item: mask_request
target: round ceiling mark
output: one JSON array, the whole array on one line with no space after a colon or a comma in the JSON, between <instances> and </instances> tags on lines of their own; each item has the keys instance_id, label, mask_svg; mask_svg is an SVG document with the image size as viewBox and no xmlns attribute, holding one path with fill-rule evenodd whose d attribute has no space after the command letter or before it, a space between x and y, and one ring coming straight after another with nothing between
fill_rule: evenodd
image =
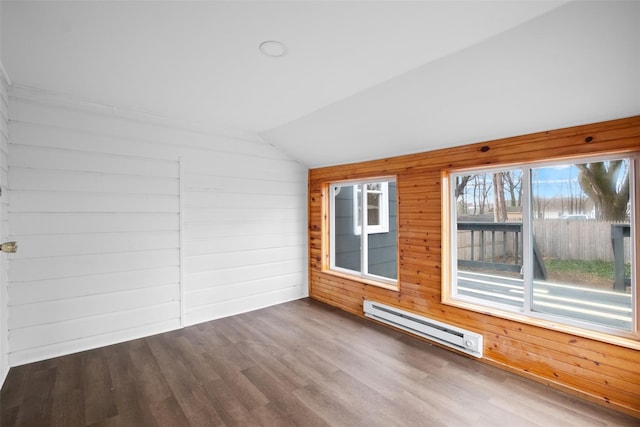
<instances>
[{"instance_id":1,"label":"round ceiling mark","mask_svg":"<svg viewBox=\"0 0 640 427\"><path fill-rule=\"evenodd\" d=\"M263 41L259 46L259 50L265 55L269 57L273 57L275 58L284 56L288 52L284 44L278 41Z\"/></svg>"}]
</instances>

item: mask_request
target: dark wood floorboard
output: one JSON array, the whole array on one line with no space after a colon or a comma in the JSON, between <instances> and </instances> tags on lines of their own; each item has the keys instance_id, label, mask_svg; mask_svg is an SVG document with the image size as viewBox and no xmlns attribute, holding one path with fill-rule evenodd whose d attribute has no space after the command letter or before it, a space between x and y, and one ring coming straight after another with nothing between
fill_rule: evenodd
<instances>
[{"instance_id":1,"label":"dark wood floorboard","mask_svg":"<svg viewBox=\"0 0 640 427\"><path fill-rule=\"evenodd\" d=\"M303 299L142 339L12 368L0 393L0 427L25 426L177 426L181 427L236 426L533 426L640 426L640 421L408 336L308 299Z\"/></svg>"}]
</instances>

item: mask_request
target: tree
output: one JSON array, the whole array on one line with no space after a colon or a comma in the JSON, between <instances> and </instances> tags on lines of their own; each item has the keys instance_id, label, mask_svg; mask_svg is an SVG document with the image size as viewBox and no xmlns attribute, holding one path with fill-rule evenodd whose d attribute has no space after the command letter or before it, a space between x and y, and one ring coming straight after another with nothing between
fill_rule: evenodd
<instances>
[{"instance_id":1,"label":"tree","mask_svg":"<svg viewBox=\"0 0 640 427\"><path fill-rule=\"evenodd\" d=\"M463 177L457 176L456 179L455 196L456 200L460 195L462 195L467 184L471 177L472 176L468 175Z\"/></svg>"},{"instance_id":2,"label":"tree","mask_svg":"<svg viewBox=\"0 0 640 427\"><path fill-rule=\"evenodd\" d=\"M455 192L455 199L458 200L462 195L462 199L459 203L459 212L466 214L468 213L468 207L466 197L466 193L465 189L468 182L471 178L471 175L461 176L463 177L458 176L456 177Z\"/></svg>"},{"instance_id":3,"label":"tree","mask_svg":"<svg viewBox=\"0 0 640 427\"><path fill-rule=\"evenodd\" d=\"M568 167L567 172L568 173L566 181L563 185L559 196L561 200L562 212L564 214L586 214L586 202L588 198L584 192L580 187L580 185L576 180L572 179L572 172Z\"/></svg>"},{"instance_id":4,"label":"tree","mask_svg":"<svg viewBox=\"0 0 640 427\"><path fill-rule=\"evenodd\" d=\"M488 197L491 192L492 188L492 182L488 180L489 174L481 174L477 175L473 175L473 188L474 210L474 214L478 214L483 215L488 204Z\"/></svg>"},{"instance_id":5,"label":"tree","mask_svg":"<svg viewBox=\"0 0 640 427\"><path fill-rule=\"evenodd\" d=\"M584 192L595 204L597 219L620 221L626 220L630 193L629 186L629 172L628 163L623 160L613 160L613 161L579 164L574 165L579 169L578 180L580 186Z\"/></svg>"},{"instance_id":6,"label":"tree","mask_svg":"<svg viewBox=\"0 0 640 427\"><path fill-rule=\"evenodd\" d=\"M506 222L508 218L507 217L507 212L505 199L504 192L503 173L493 173L494 203L494 222Z\"/></svg>"},{"instance_id":7,"label":"tree","mask_svg":"<svg viewBox=\"0 0 640 427\"><path fill-rule=\"evenodd\" d=\"M522 194L521 183L522 175L513 170L509 171L502 172L502 174L506 189L507 189L510 195L510 207L522 206Z\"/></svg>"}]
</instances>

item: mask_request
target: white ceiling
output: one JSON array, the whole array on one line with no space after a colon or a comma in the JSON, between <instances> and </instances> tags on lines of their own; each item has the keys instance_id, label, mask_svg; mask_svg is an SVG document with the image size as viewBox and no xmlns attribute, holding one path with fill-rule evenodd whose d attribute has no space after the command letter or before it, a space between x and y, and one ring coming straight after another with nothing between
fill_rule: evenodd
<instances>
[{"instance_id":1,"label":"white ceiling","mask_svg":"<svg viewBox=\"0 0 640 427\"><path fill-rule=\"evenodd\" d=\"M264 132L262 136L293 156L303 159L313 166L333 165L419 152L631 116L640 115L640 1L618 2L596 2L586 1L567 4L543 16L468 48L439 59L277 128Z\"/></svg>"},{"instance_id":2,"label":"white ceiling","mask_svg":"<svg viewBox=\"0 0 640 427\"><path fill-rule=\"evenodd\" d=\"M419 151L578 123L640 113L640 34L637 23L640 13L639 2L617 3L518 1L331 2L327 1L249 2L164 1L38 2L1 1L1 60L13 83L130 110L146 112L216 128L231 128L252 132L309 166L336 164ZM278 59L261 56L257 46L264 40L280 40L287 46L288 54Z\"/></svg>"}]
</instances>

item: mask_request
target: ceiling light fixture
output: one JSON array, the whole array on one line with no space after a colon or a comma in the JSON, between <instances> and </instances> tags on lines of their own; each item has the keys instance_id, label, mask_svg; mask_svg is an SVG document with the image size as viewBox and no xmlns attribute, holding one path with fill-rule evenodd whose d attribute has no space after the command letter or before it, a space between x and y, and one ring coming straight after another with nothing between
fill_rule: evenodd
<instances>
[{"instance_id":1,"label":"ceiling light fixture","mask_svg":"<svg viewBox=\"0 0 640 427\"><path fill-rule=\"evenodd\" d=\"M263 41L259 46L259 50L265 55L269 57L273 57L275 58L284 56L288 52L284 44L278 41Z\"/></svg>"}]
</instances>

